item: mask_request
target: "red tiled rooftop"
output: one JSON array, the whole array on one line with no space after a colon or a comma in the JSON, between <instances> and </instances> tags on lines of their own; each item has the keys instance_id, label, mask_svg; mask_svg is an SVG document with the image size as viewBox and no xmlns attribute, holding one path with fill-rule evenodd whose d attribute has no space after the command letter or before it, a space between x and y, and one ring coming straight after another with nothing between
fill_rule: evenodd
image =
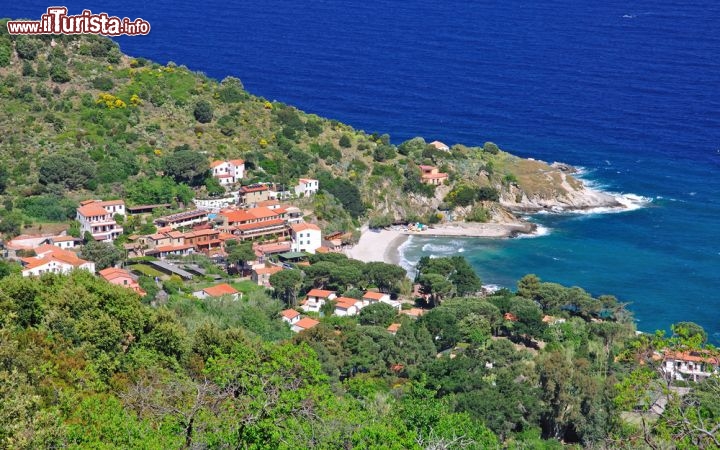
<instances>
[{"instance_id":1,"label":"red tiled rooftop","mask_svg":"<svg viewBox=\"0 0 720 450\"><path fill-rule=\"evenodd\" d=\"M78 211L83 217L101 216L109 215L106 210L96 203L91 203L78 208Z\"/></svg>"},{"instance_id":2,"label":"red tiled rooftop","mask_svg":"<svg viewBox=\"0 0 720 450\"><path fill-rule=\"evenodd\" d=\"M308 298L309 297L328 298L330 295L335 294L335 291L316 289L311 289L307 294Z\"/></svg>"},{"instance_id":3,"label":"red tiled rooftop","mask_svg":"<svg viewBox=\"0 0 720 450\"><path fill-rule=\"evenodd\" d=\"M214 297L225 295L231 295L239 293L235 288L227 284L223 283L203 289L204 292L208 295Z\"/></svg>"},{"instance_id":4,"label":"red tiled rooftop","mask_svg":"<svg viewBox=\"0 0 720 450\"><path fill-rule=\"evenodd\" d=\"M281 312L282 316L288 319L293 319L299 316L300 314L299 312L293 309L286 309Z\"/></svg>"},{"instance_id":5,"label":"red tiled rooftop","mask_svg":"<svg viewBox=\"0 0 720 450\"><path fill-rule=\"evenodd\" d=\"M291 228L296 232L301 232L307 230L313 230L320 231L320 229L317 225L309 223L298 223L300 224L295 224L291 225Z\"/></svg>"},{"instance_id":6,"label":"red tiled rooftop","mask_svg":"<svg viewBox=\"0 0 720 450\"><path fill-rule=\"evenodd\" d=\"M367 298L369 299L380 300L385 296L388 294L378 293L380 292L367 291L363 296L364 299Z\"/></svg>"},{"instance_id":7,"label":"red tiled rooftop","mask_svg":"<svg viewBox=\"0 0 720 450\"><path fill-rule=\"evenodd\" d=\"M304 317L294 325L302 329L306 330L318 325L320 322L311 318L307 317Z\"/></svg>"}]
</instances>

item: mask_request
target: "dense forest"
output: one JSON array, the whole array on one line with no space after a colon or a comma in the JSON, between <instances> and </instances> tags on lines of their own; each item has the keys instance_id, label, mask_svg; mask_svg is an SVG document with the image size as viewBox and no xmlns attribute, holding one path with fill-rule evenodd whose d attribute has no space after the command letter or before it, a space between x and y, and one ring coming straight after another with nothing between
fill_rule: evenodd
<instances>
[{"instance_id":1,"label":"dense forest","mask_svg":"<svg viewBox=\"0 0 720 450\"><path fill-rule=\"evenodd\" d=\"M82 271L24 279L15 264L0 261L0 448L319 448L376 449L709 448L720 448L720 380L715 376L699 382L670 382L659 369L675 351L718 356L701 328L691 323L674 324L672 334L638 334L627 306L610 295L597 296L526 275L514 289L482 294L481 281L463 257L422 259L412 280L400 266L351 260L340 254L316 254L307 264L271 276L273 290L245 289L241 300L194 298L181 281L142 279L145 297ZM5 163L0 170L0 231L7 236L72 220L78 201L87 198L125 198L129 204L156 203L187 204L194 195L218 195L222 190L207 173L210 158L243 157L252 180L289 184L310 173L320 180L323 192L305 202L325 231L348 230L366 221L379 225L398 221L438 221L438 211L461 207L481 220L499 212L498 196L512 188L528 192L556 189L540 182L537 173L550 167L511 156L490 143L477 149L456 144L449 153L432 148L420 137L395 146L387 135L365 132L248 94L236 77L217 82L173 63L165 66L123 55L112 40L94 37L10 37L2 23L0 27L0 153ZM319 326L296 334L280 318L281 310L295 306L311 288L331 289L349 298L360 298L367 289L408 296L417 288L416 306L423 314L410 315L382 303L368 307L352 318L318 314ZM449 184L435 187L418 183L419 164L432 164L450 175ZM121 258L109 248L85 248L107 267ZM153 232L152 225L125 223L126 229ZM246 259L247 248L239 248L229 258Z\"/></svg>"}]
</instances>

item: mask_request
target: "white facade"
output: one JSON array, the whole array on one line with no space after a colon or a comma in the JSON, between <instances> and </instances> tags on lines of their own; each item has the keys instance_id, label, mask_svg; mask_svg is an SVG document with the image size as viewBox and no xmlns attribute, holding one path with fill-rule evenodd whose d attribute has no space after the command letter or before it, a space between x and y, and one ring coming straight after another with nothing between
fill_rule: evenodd
<instances>
[{"instance_id":1,"label":"white facade","mask_svg":"<svg viewBox=\"0 0 720 450\"><path fill-rule=\"evenodd\" d=\"M312 179L306 179L302 178L304 179L300 179L298 184L295 188L295 194L298 196L303 196L307 197L312 195L318 192L319 186L318 180Z\"/></svg>"},{"instance_id":2,"label":"white facade","mask_svg":"<svg viewBox=\"0 0 720 450\"><path fill-rule=\"evenodd\" d=\"M32 257L22 258L23 267L22 276L26 277L31 276L40 276L47 273L66 274L75 269L82 269L95 273L95 263L91 261L86 261L79 258L73 253L69 251L60 249L51 245L44 245L37 248L37 255Z\"/></svg>"},{"instance_id":3,"label":"white facade","mask_svg":"<svg viewBox=\"0 0 720 450\"><path fill-rule=\"evenodd\" d=\"M668 355L662 366L662 371L667 378L682 381L692 381L696 382L705 380L714 374L720 374L720 361L717 359L683 354L681 355Z\"/></svg>"},{"instance_id":4,"label":"white facade","mask_svg":"<svg viewBox=\"0 0 720 450\"><path fill-rule=\"evenodd\" d=\"M76 218L80 224L81 233L89 232L96 241L111 242L123 233L123 228L117 224L114 217L117 214L125 216L125 204L121 201L104 202L96 201L83 204L77 210Z\"/></svg>"},{"instance_id":5,"label":"white facade","mask_svg":"<svg viewBox=\"0 0 720 450\"><path fill-rule=\"evenodd\" d=\"M335 292L314 289L307 293L307 298L300 307L307 312L314 312L319 313L322 306L324 306L327 301L337 298Z\"/></svg>"},{"instance_id":6,"label":"white facade","mask_svg":"<svg viewBox=\"0 0 720 450\"><path fill-rule=\"evenodd\" d=\"M291 225L291 236L292 242L291 247L291 251L296 252L305 252L313 254L315 253L316 249L322 246L322 237L320 228L313 224L300 223L298 224Z\"/></svg>"},{"instance_id":7,"label":"white facade","mask_svg":"<svg viewBox=\"0 0 720 450\"><path fill-rule=\"evenodd\" d=\"M225 186L234 184L244 178L245 167L243 160L229 160L225 161L215 161L211 164L211 168L213 177L217 178L221 185Z\"/></svg>"}]
</instances>

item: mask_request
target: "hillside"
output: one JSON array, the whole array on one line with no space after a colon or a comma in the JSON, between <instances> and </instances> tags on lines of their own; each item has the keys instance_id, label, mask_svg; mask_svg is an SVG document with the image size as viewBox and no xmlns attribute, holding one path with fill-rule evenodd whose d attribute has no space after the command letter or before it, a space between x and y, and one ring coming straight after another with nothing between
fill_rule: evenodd
<instances>
[{"instance_id":1,"label":"hillside","mask_svg":"<svg viewBox=\"0 0 720 450\"><path fill-rule=\"evenodd\" d=\"M473 210L478 220L514 220L506 209L524 211L553 207L572 208L615 204L610 197L588 196L580 181L545 163L521 159L506 153L490 142L481 148L456 145L441 151L418 138L393 146L388 135L372 134L247 93L237 78L228 77L220 82L173 63L163 66L144 59L124 56L114 42L100 37L9 37L3 25L0 34L0 155L7 164L0 176L6 217L14 207L11 223L56 222L71 218L78 200L93 197L125 198L130 204L188 202L193 196L219 192L205 171L210 158L244 158L250 175L247 183L260 181L291 185L300 177L318 178L324 194L302 205L324 224L326 231L350 230L366 219L377 225L399 222L437 222L449 212L458 220ZM192 160L194 173L169 172L168 164L182 149L204 157ZM437 187L421 183L419 165L435 166L449 178ZM502 206L479 202L500 202Z\"/></svg>"}]
</instances>

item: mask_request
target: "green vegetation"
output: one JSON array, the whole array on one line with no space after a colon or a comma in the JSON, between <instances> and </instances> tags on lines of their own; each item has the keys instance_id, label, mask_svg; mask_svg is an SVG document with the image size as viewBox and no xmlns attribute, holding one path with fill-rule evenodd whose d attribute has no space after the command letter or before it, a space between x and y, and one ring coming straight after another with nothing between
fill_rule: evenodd
<instances>
[{"instance_id":1,"label":"green vegetation","mask_svg":"<svg viewBox=\"0 0 720 450\"><path fill-rule=\"evenodd\" d=\"M403 268L379 262L363 263L335 253L309 256L311 265L271 275L272 292L246 281L227 280L244 294L241 300L193 298L190 293L211 283L208 276L189 282L162 275L140 259L129 267L139 274L146 298L80 270L68 276L20 277L18 264L0 260L0 448L472 448L560 448L574 445L592 448L718 448L720 382L716 376L680 389L657 371L673 351L711 353L704 330L692 323L675 324L672 335L636 335L632 316L616 298L543 281L531 274L519 280L516 292L505 290L485 296L478 277L463 257L422 259L417 266L418 299ZM0 153L5 163L0 172L0 232L13 235L37 221L69 222L80 199L123 197L130 203L189 203L197 189L219 194L218 186L208 180L208 161L213 158L245 158L249 181L269 181L291 186L302 175L320 179L321 193L300 202L320 220L326 232L353 230L368 219L377 227L404 220L437 221L441 198L449 208L466 208L469 220L487 220L503 194L555 197L564 183L576 183L543 163L512 157L490 142L481 147L453 146L451 152L438 151L418 137L395 146L387 135L370 134L246 93L239 79L227 78L220 83L171 63L165 66L123 56L111 40L90 36L55 36L56 47L48 45L49 37L11 37L0 22ZM425 313L416 320L383 303L366 307L357 317L334 317L326 305L319 325L294 336L278 314L286 307L295 307L311 288L331 289L355 299L371 288L402 300L403 308L422 307ZM105 268L123 259L116 247L89 240L81 254ZM451 175L447 187L421 184L419 165L432 165ZM229 245L229 264L240 265L253 257L247 244ZM123 225L128 232L153 233L154 226L131 217ZM205 257L186 258L213 275L227 275ZM392 323L401 325L394 335L385 328ZM72 223L71 234L79 235L78 223ZM152 279L163 276L162 288Z\"/></svg>"}]
</instances>

